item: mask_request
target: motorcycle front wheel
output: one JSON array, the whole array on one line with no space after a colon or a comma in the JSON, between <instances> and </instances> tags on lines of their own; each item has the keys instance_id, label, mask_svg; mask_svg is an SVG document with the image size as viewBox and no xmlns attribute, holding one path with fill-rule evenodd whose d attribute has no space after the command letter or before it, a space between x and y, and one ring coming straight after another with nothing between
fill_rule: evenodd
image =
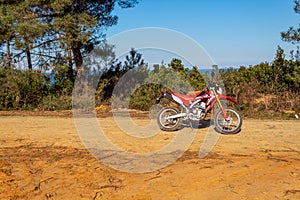
<instances>
[{"instance_id":1,"label":"motorcycle front wheel","mask_svg":"<svg viewBox=\"0 0 300 200\"><path fill-rule=\"evenodd\" d=\"M157 122L161 130L168 131L174 131L178 130L181 124L182 118L168 118L171 116L177 114L181 113L180 112L177 108L173 107L166 107L162 109L161 109L158 115Z\"/></svg>"},{"instance_id":2,"label":"motorcycle front wheel","mask_svg":"<svg viewBox=\"0 0 300 200\"><path fill-rule=\"evenodd\" d=\"M222 110L217 111L214 117L214 123L216 131L220 133L227 134L235 134L239 132L240 132L242 124L242 118L238 111L236 109L228 107L229 108L224 108L226 113L228 117L226 120L223 115Z\"/></svg>"}]
</instances>

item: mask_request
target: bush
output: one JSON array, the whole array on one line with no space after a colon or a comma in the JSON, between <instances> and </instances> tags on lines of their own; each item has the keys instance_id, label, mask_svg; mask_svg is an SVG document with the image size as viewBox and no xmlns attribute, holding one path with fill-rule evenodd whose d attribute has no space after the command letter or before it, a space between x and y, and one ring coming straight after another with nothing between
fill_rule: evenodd
<instances>
[{"instance_id":1,"label":"bush","mask_svg":"<svg viewBox=\"0 0 300 200\"><path fill-rule=\"evenodd\" d=\"M41 73L41 71L37 71L27 70L25 71L11 68L7 69L3 68L0 68L0 82L1 86L0 91L0 110L23 109L31 109L35 108L42 102L43 98L49 94L49 90L50 78L46 75Z\"/></svg>"},{"instance_id":2,"label":"bush","mask_svg":"<svg viewBox=\"0 0 300 200\"><path fill-rule=\"evenodd\" d=\"M55 76L55 81L51 81L51 74L43 73L39 70L22 70L11 68L0 68L0 82L1 86L0 91L0 110L31 110L35 109L48 110L52 110L71 109L72 95L71 97L72 87L72 83L68 79L64 78L59 79L59 75Z\"/></svg>"}]
</instances>

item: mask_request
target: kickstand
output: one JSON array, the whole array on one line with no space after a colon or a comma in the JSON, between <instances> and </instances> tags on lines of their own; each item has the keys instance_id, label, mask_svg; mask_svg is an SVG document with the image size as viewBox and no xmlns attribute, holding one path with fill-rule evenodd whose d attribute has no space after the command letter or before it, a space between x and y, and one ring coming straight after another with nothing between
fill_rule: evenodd
<instances>
[{"instance_id":1,"label":"kickstand","mask_svg":"<svg viewBox=\"0 0 300 200\"><path fill-rule=\"evenodd\" d=\"M193 125L191 120L189 118L188 122L189 120L189 124L192 129L193 129Z\"/></svg>"}]
</instances>

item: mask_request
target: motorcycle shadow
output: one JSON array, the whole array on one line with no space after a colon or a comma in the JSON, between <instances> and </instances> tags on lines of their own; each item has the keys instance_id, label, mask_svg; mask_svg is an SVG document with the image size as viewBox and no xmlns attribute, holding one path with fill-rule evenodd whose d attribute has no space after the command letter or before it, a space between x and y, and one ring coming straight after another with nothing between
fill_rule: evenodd
<instances>
[{"instance_id":1,"label":"motorcycle shadow","mask_svg":"<svg viewBox=\"0 0 300 200\"><path fill-rule=\"evenodd\" d=\"M212 125L213 125L213 121L210 119L207 119L203 120L199 121L201 122L193 121L187 121L189 120L183 121L181 128L181 129L184 128L193 128L195 129L206 128Z\"/></svg>"},{"instance_id":2,"label":"motorcycle shadow","mask_svg":"<svg viewBox=\"0 0 300 200\"><path fill-rule=\"evenodd\" d=\"M203 128L207 128L214 125L213 120L209 119L206 119L199 122L193 121L187 121L189 120L183 121L183 122L180 128L180 129L187 128L199 129ZM214 128L214 130L218 133L222 134L223 135L233 135L237 134L241 132L241 128L238 132L234 133L228 133L220 132Z\"/></svg>"}]
</instances>

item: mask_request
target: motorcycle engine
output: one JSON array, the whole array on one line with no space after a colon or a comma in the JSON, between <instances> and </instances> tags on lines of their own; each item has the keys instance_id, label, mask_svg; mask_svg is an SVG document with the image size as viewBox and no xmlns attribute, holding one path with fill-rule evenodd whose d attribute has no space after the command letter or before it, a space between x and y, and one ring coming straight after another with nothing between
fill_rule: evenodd
<instances>
[{"instance_id":1,"label":"motorcycle engine","mask_svg":"<svg viewBox=\"0 0 300 200\"><path fill-rule=\"evenodd\" d=\"M206 115L205 104L204 102L198 102L198 103L194 105L191 109L189 114L189 118L192 120L200 120L204 119Z\"/></svg>"}]
</instances>

